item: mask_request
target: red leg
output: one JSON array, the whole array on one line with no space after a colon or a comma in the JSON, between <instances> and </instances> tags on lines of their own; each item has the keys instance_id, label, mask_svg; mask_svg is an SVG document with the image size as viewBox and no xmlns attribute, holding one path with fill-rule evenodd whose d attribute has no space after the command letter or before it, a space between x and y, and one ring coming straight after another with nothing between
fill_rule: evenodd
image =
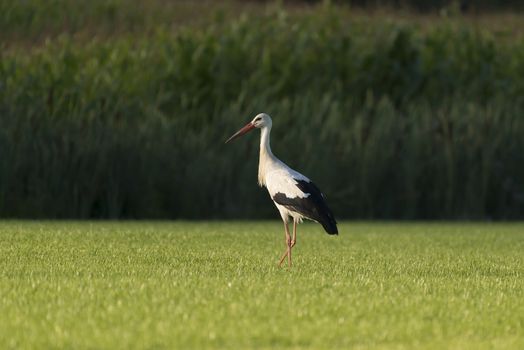
<instances>
[{"instance_id":1,"label":"red leg","mask_svg":"<svg viewBox=\"0 0 524 350\"><path fill-rule=\"evenodd\" d=\"M284 222L285 231L286 245L287 246L286 250L282 256L279 262L279 266L281 266L286 256L288 257L288 263L291 268L291 239L287 222Z\"/></svg>"}]
</instances>

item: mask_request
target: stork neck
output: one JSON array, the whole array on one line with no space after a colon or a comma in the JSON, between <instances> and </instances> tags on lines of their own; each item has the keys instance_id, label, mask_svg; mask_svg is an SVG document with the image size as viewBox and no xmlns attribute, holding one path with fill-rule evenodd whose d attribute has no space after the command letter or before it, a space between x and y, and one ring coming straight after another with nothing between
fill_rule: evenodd
<instances>
[{"instance_id":1,"label":"stork neck","mask_svg":"<svg viewBox=\"0 0 524 350\"><path fill-rule=\"evenodd\" d=\"M272 166L275 162L276 159L271 150L270 145L270 127L265 127L261 129L260 148L260 153L258 175L258 182L260 186L266 186L266 173Z\"/></svg>"},{"instance_id":2,"label":"stork neck","mask_svg":"<svg viewBox=\"0 0 524 350\"><path fill-rule=\"evenodd\" d=\"M262 157L267 157L272 158L273 156L270 145L270 133L271 129L267 127L265 127L261 129L260 148L260 156L262 161Z\"/></svg>"}]
</instances>

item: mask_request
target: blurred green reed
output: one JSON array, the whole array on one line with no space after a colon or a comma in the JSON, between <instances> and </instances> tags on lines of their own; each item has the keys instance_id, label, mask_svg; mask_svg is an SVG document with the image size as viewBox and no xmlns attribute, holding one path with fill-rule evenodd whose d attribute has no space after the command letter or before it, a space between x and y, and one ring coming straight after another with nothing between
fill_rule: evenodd
<instances>
[{"instance_id":1,"label":"blurred green reed","mask_svg":"<svg viewBox=\"0 0 524 350\"><path fill-rule=\"evenodd\" d=\"M492 33L443 21L423 30L417 25L392 21L352 21L338 14L334 6L296 17L277 7L273 12L245 15L230 21L218 16L206 26L170 30L160 25L148 35L123 34L117 37L79 42L66 34L35 48L4 51L0 57L0 213L1 217L72 218L270 218L276 214L265 192L257 188L258 135L251 135L226 146L223 141L258 112L268 112L274 119L272 146L276 155L314 180L322 188L338 218L425 219L448 218L524 219L524 41L503 39Z\"/></svg>"}]
</instances>

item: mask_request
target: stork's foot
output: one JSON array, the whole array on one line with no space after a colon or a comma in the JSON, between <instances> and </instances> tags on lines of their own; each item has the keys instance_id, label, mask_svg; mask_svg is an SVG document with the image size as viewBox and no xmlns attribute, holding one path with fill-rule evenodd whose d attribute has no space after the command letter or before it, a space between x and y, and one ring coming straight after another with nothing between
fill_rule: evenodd
<instances>
[{"instance_id":1,"label":"stork's foot","mask_svg":"<svg viewBox=\"0 0 524 350\"><path fill-rule=\"evenodd\" d=\"M291 259L291 253L290 249L289 251L286 250L283 254L279 262L279 267L282 267L282 265L286 257L288 257L288 266L290 267L292 266Z\"/></svg>"},{"instance_id":2,"label":"stork's foot","mask_svg":"<svg viewBox=\"0 0 524 350\"><path fill-rule=\"evenodd\" d=\"M283 262L288 255L288 251L286 250L283 254L279 261L279 262L278 266L281 267L283 263Z\"/></svg>"},{"instance_id":3,"label":"stork's foot","mask_svg":"<svg viewBox=\"0 0 524 350\"><path fill-rule=\"evenodd\" d=\"M291 249L294 244L289 235L286 235L286 242L287 248L283 255L282 256L279 262L279 266L283 266L282 265L287 255L288 259L288 264L290 268L292 266L291 255Z\"/></svg>"}]
</instances>

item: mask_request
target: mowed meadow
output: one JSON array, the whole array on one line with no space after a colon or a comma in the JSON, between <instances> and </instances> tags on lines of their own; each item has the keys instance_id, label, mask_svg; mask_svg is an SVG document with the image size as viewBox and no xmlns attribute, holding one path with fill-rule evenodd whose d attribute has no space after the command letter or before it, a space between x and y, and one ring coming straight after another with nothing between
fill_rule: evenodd
<instances>
[{"instance_id":1,"label":"mowed meadow","mask_svg":"<svg viewBox=\"0 0 524 350\"><path fill-rule=\"evenodd\" d=\"M130 349L276 349L522 349L524 345L524 228L523 224L425 223L341 223L339 236L327 236L317 224L300 225L293 268L277 268L277 261L285 245L280 222L23 222L0 222L0 348L5 349L63 348Z\"/></svg>"},{"instance_id":2,"label":"mowed meadow","mask_svg":"<svg viewBox=\"0 0 524 350\"><path fill-rule=\"evenodd\" d=\"M256 184L257 134L225 147L224 140L257 113L268 112L274 119L272 148L281 159L311 177L325 193L336 215L341 218L432 219L522 219L524 211L524 42L520 15L463 16L450 10L428 17L384 12L369 16L349 7L330 5L270 5L236 2L193 4L186 2L95 1L86 6L70 0L1 2L0 24L2 43L0 65L0 217L19 218L271 218L276 213Z\"/></svg>"}]
</instances>

